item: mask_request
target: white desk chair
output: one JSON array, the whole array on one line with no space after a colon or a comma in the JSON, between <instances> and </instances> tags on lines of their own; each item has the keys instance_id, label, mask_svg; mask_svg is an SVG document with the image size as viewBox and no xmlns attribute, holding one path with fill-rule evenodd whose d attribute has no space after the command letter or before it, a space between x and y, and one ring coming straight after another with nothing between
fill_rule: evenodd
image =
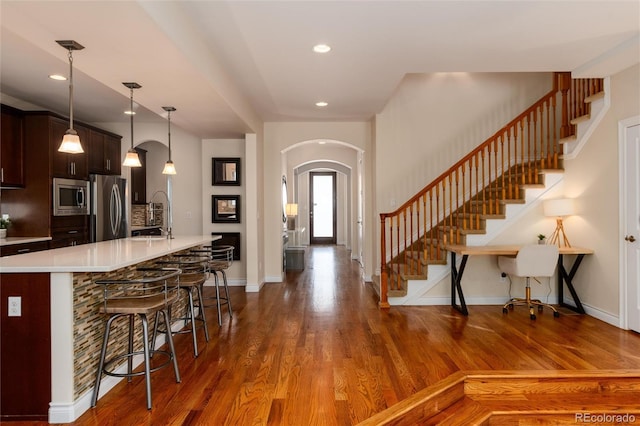
<instances>
[{"instance_id":1,"label":"white desk chair","mask_svg":"<svg viewBox=\"0 0 640 426\"><path fill-rule=\"evenodd\" d=\"M514 305L525 305L529 306L530 316L532 320L536 319L534 306L538 306L538 311L541 312L545 306L554 311L554 318L560 315L554 306L531 298L530 277L551 277L553 274L557 265L559 253L557 245L528 245L521 248L515 257L499 256L498 260L498 264L501 271L511 276L526 277L526 293L525 298L513 298L503 306L503 312L507 313L509 308L513 308Z\"/></svg>"}]
</instances>

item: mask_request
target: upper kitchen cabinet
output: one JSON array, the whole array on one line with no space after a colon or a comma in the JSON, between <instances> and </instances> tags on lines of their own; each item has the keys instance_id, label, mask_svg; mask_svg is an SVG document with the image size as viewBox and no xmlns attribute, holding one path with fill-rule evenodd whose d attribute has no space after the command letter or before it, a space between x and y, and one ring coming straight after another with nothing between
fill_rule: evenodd
<instances>
[{"instance_id":1,"label":"upper kitchen cabinet","mask_svg":"<svg viewBox=\"0 0 640 426\"><path fill-rule=\"evenodd\" d=\"M139 148L135 148L138 154L142 167L131 167L131 172L132 204L146 204L146 150Z\"/></svg>"},{"instance_id":2,"label":"upper kitchen cabinet","mask_svg":"<svg viewBox=\"0 0 640 426\"><path fill-rule=\"evenodd\" d=\"M2 187L24 187L24 139L23 116L22 111L3 105L2 104L0 121L1 133L0 146L1 150L0 155L0 181Z\"/></svg>"},{"instance_id":3,"label":"upper kitchen cabinet","mask_svg":"<svg viewBox=\"0 0 640 426\"><path fill-rule=\"evenodd\" d=\"M50 135L49 142L52 155L52 171L53 177L58 177L84 180L88 180L88 152L89 130L85 127L74 124L74 129L78 134L82 146L85 152L81 154L70 154L57 151L58 147L69 125L68 121L59 119L50 115L49 119Z\"/></svg>"},{"instance_id":4,"label":"upper kitchen cabinet","mask_svg":"<svg viewBox=\"0 0 640 426\"><path fill-rule=\"evenodd\" d=\"M121 175L121 137L116 135L94 129L90 129L89 134L89 173L93 174L114 175Z\"/></svg>"}]
</instances>

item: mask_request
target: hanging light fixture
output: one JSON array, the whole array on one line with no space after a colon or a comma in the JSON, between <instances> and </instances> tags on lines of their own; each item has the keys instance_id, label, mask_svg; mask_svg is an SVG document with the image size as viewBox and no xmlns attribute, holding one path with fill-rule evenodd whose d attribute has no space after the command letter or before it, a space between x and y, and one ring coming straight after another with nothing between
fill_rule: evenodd
<instances>
[{"instance_id":1,"label":"hanging light fixture","mask_svg":"<svg viewBox=\"0 0 640 426\"><path fill-rule=\"evenodd\" d=\"M165 164L162 174L169 175L173 175L177 174L174 163L171 159L171 112L176 111L176 108L170 106L161 107L168 113L168 142L169 156L168 160Z\"/></svg>"},{"instance_id":2,"label":"hanging light fixture","mask_svg":"<svg viewBox=\"0 0 640 426\"><path fill-rule=\"evenodd\" d=\"M133 82L124 82L123 85L130 89L131 94L130 99L130 109L131 135L131 147L128 151L123 162L123 166L130 167L142 167L137 151L133 148L134 135L134 131L133 118L134 114L133 105L133 90L143 87L137 83Z\"/></svg>"},{"instance_id":3,"label":"hanging light fixture","mask_svg":"<svg viewBox=\"0 0 640 426\"><path fill-rule=\"evenodd\" d=\"M58 151L68 153L75 154L84 153L79 137L73 126L73 59L72 52L75 50L81 50L85 47L73 40L57 40L56 42L61 46L68 50L68 54L70 70L69 75L69 115L70 125L66 132L58 149Z\"/></svg>"}]
</instances>

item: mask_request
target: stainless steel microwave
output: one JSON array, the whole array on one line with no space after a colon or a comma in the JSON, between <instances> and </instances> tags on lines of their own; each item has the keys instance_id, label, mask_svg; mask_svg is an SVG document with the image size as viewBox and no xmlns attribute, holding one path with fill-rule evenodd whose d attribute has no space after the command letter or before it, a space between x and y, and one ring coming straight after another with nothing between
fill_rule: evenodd
<instances>
[{"instance_id":1,"label":"stainless steel microwave","mask_svg":"<svg viewBox=\"0 0 640 426\"><path fill-rule=\"evenodd\" d=\"M85 215L89 214L88 200L89 190L89 181L58 178L53 178L53 216Z\"/></svg>"}]
</instances>

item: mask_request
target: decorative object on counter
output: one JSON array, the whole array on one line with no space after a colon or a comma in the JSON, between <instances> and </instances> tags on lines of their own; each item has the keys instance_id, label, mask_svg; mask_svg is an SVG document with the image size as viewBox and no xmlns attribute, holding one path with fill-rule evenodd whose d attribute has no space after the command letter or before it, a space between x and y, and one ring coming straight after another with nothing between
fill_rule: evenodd
<instances>
[{"instance_id":1,"label":"decorative object on counter","mask_svg":"<svg viewBox=\"0 0 640 426\"><path fill-rule=\"evenodd\" d=\"M296 226L295 221L296 221L296 217L298 214L298 205L295 203L288 203L287 205L286 203L287 228L289 230L295 230Z\"/></svg>"},{"instance_id":2,"label":"decorative object on counter","mask_svg":"<svg viewBox=\"0 0 640 426\"><path fill-rule=\"evenodd\" d=\"M563 217L575 214L573 199L563 198L561 199L546 200L544 203L544 215L551 217L556 217L556 228L552 234L548 242L550 244L555 244L559 247L563 246L572 247L564 231L563 222Z\"/></svg>"},{"instance_id":3,"label":"decorative object on counter","mask_svg":"<svg viewBox=\"0 0 640 426\"><path fill-rule=\"evenodd\" d=\"M3 214L0 218L0 238L6 238L7 232L7 230L11 223L10 218L8 214Z\"/></svg>"},{"instance_id":4,"label":"decorative object on counter","mask_svg":"<svg viewBox=\"0 0 640 426\"><path fill-rule=\"evenodd\" d=\"M134 132L133 117L135 114L133 107L133 90L143 87L137 83L133 82L123 82L123 85L130 89L130 108L129 112L130 117L131 139L131 146L126 155L122 166L131 167L142 167L137 151L133 148L134 138Z\"/></svg>"},{"instance_id":5,"label":"decorative object on counter","mask_svg":"<svg viewBox=\"0 0 640 426\"><path fill-rule=\"evenodd\" d=\"M546 240L546 236L543 234L538 234L537 236L538 240L538 244L544 244L546 243L545 238Z\"/></svg>"},{"instance_id":6,"label":"decorative object on counter","mask_svg":"<svg viewBox=\"0 0 640 426\"><path fill-rule=\"evenodd\" d=\"M240 223L240 195L212 195L212 223Z\"/></svg>"},{"instance_id":7,"label":"decorative object on counter","mask_svg":"<svg viewBox=\"0 0 640 426\"><path fill-rule=\"evenodd\" d=\"M240 186L240 158L212 158L212 185L217 186Z\"/></svg>"},{"instance_id":8,"label":"decorative object on counter","mask_svg":"<svg viewBox=\"0 0 640 426\"><path fill-rule=\"evenodd\" d=\"M81 144L80 139L76 131L73 127L73 59L72 52L75 50L81 50L85 47L73 40L57 40L56 42L61 46L68 50L69 65L70 69L69 76L69 127L66 131L59 147L57 151L73 154L83 153L84 151Z\"/></svg>"},{"instance_id":9,"label":"decorative object on counter","mask_svg":"<svg viewBox=\"0 0 640 426\"><path fill-rule=\"evenodd\" d=\"M161 107L167 112L168 124L168 149L169 155L168 160L165 164L162 174L169 175L174 175L177 173L173 162L171 158L171 112L177 109L171 106L170 106Z\"/></svg>"}]
</instances>

